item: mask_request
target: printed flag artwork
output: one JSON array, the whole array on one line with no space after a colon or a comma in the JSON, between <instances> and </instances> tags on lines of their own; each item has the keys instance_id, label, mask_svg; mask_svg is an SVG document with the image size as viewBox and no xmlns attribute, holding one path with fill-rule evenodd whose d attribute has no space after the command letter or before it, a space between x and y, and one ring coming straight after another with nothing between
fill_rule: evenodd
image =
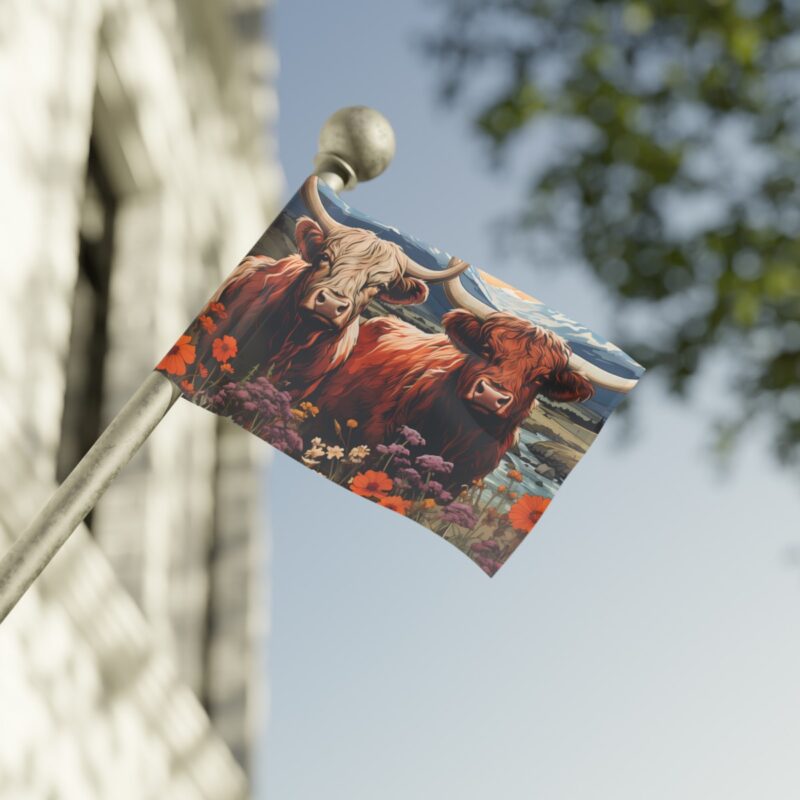
<instances>
[{"instance_id":1,"label":"printed flag artwork","mask_svg":"<svg viewBox=\"0 0 800 800\"><path fill-rule=\"evenodd\" d=\"M558 489L592 443L613 410L643 374L643 368L610 342L495 277L354 210L312 175L157 366L191 402L229 418L288 455L368 501L413 520L458 547L492 576L538 523Z\"/></svg>"}]
</instances>

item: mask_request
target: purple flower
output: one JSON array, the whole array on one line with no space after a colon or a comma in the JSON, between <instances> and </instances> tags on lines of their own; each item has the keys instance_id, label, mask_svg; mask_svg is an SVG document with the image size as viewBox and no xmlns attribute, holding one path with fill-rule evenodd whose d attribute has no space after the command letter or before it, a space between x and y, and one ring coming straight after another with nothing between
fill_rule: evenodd
<instances>
[{"instance_id":1,"label":"purple flower","mask_svg":"<svg viewBox=\"0 0 800 800\"><path fill-rule=\"evenodd\" d=\"M497 555L500 550L499 544L493 540L487 540L478 542L472 545L471 550L474 552L484 555Z\"/></svg>"},{"instance_id":2,"label":"purple flower","mask_svg":"<svg viewBox=\"0 0 800 800\"><path fill-rule=\"evenodd\" d=\"M473 507L465 503L451 502L444 510L442 517L446 522L458 525L467 528L473 528L477 522L477 516Z\"/></svg>"},{"instance_id":3,"label":"purple flower","mask_svg":"<svg viewBox=\"0 0 800 800\"><path fill-rule=\"evenodd\" d=\"M295 420L291 413L291 398L288 393L280 390L266 378L262 377L249 381L237 382L227 382L213 394L207 396L206 403L209 409L230 416L233 421L269 442L278 449L288 453L303 449L303 441L294 428Z\"/></svg>"},{"instance_id":4,"label":"purple flower","mask_svg":"<svg viewBox=\"0 0 800 800\"><path fill-rule=\"evenodd\" d=\"M406 440L407 444L414 446L421 446L426 444L426 440L422 437L420 433L409 426L404 425L400 428L400 432Z\"/></svg>"},{"instance_id":5,"label":"purple flower","mask_svg":"<svg viewBox=\"0 0 800 800\"><path fill-rule=\"evenodd\" d=\"M403 466L408 467L411 465L411 461L407 458L401 456L397 456L394 460L394 464L398 466Z\"/></svg>"},{"instance_id":6,"label":"purple flower","mask_svg":"<svg viewBox=\"0 0 800 800\"><path fill-rule=\"evenodd\" d=\"M473 559L491 578L500 568L503 563L484 556L478 556Z\"/></svg>"},{"instance_id":7,"label":"purple flower","mask_svg":"<svg viewBox=\"0 0 800 800\"><path fill-rule=\"evenodd\" d=\"M379 444L375 449L382 454L390 454L394 456L410 456L410 451L402 445L395 443L388 445Z\"/></svg>"},{"instance_id":8,"label":"purple flower","mask_svg":"<svg viewBox=\"0 0 800 800\"><path fill-rule=\"evenodd\" d=\"M421 477L419 472L415 469L411 467L404 468L397 471L397 476L406 481L412 486L419 486L421 483Z\"/></svg>"},{"instance_id":9,"label":"purple flower","mask_svg":"<svg viewBox=\"0 0 800 800\"><path fill-rule=\"evenodd\" d=\"M296 431L289 429L285 429L284 434L274 440L270 439L274 447L283 452L288 453L302 451L303 447L303 441Z\"/></svg>"},{"instance_id":10,"label":"purple flower","mask_svg":"<svg viewBox=\"0 0 800 800\"><path fill-rule=\"evenodd\" d=\"M452 470L454 466L452 462L445 461L440 455L425 454L417 457L416 460L417 465L424 469L429 470L433 472L449 474Z\"/></svg>"},{"instance_id":11,"label":"purple flower","mask_svg":"<svg viewBox=\"0 0 800 800\"><path fill-rule=\"evenodd\" d=\"M282 421L277 421L271 424L260 426L257 435L282 452L289 453L300 451L303 449L303 441L297 432L288 426Z\"/></svg>"},{"instance_id":12,"label":"purple flower","mask_svg":"<svg viewBox=\"0 0 800 800\"><path fill-rule=\"evenodd\" d=\"M440 482L435 480L428 480L422 487L426 492L436 497L440 503L445 504L453 500L453 496L449 491L445 490Z\"/></svg>"}]
</instances>

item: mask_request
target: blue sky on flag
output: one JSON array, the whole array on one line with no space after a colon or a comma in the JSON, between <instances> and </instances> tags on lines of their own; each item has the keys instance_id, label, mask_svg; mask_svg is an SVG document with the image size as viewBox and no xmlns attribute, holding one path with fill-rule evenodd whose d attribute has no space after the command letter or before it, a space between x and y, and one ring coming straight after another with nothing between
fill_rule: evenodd
<instances>
[{"instance_id":1,"label":"blue sky on flag","mask_svg":"<svg viewBox=\"0 0 800 800\"><path fill-rule=\"evenodd\" d=\"M605 338L564 314L549 307L542 301L509 285L502 285L489 274L492 268L473 261L462 280L473 294L496 307L514 311L522 317L556 332L564 338L585 357L595 360L605 361L601 365L627 377L640 377L643 371L634 360ZM347 192L336 201L336 195L323 185L321 192L332 199L333 207L328 206L335 219L352 224L355 219L359 225L375 231L403 245L407 252L422 265L440 269L446 267L451 256L455 255L470 261L469 257L445 250L423 241L411 234L385 222L376 220L371 214L348 203ZM424 314L428 305L435 306L432 311L440 314L451 307L440 290L430 286L432 297L419 311ZM336 213L336 204L341 204L351 219ZM299 199L298 213L306 213ZM289 203L288 209L293 211L293 204ZM433 302L437 297L442 301L438 303Z\"/></svg>"},{"instance_id":2,"label":"blue sky on flag","mask_svg":"<svg viewBox=\"0 0 800 800\"><path fill-rule=\"evenodd\" d=\"M754 430L724 475L707 452L711 437L701 409L725 405L724 364L701 375L689 407L668 399L657 377L648 374L631 397L633 428L615 417L563 488L545 518L492 582L448 546L402 518L384 514L277 454L266 488L272 509L270 684L271 717L260 770L260 796L274 800L321 797L327 800L559 799L625 800L795 798L800 792L795 746L800 737L800 632L800 574L788 555L800 545L798 476L778 470L767 454L763 431ZM512 164L497 174L461 116L438 107L431 65L418 54L418 35L433 18L422 4L344 0L330 4L294 0L278 3L274 33L280 56L280 156L287 176L286 200L309 172L321 122L341 105L368 104L383 110L396 129L399 154L385 175L343 197L355 207L471 262L615 341L614 309L579 270L554 271L500 250L491 226L524 190Z\"/></svg>"}]
</instances>

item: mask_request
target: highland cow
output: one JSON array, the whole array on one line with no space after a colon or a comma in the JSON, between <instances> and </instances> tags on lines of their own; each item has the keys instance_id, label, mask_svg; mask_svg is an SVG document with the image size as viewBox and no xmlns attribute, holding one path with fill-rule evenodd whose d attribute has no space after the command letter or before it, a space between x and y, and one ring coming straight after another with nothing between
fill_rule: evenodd
<instances>
[{"instance_id":1,"label":"highland cow","mask_svg":"<svg viewBox=\"0 0 800 800\"><path fill-rule=\"evenodd\" d=\"M363 442L373 448L382 443L394 441L401 426L406 425L421 433L426 441L425 452L440 455L455 466L442 482L452 491L490 473L517 439L519 428L539 395L563 402L586 400L593 395L593 383L626 392L636 383L605 372L573 354L562 337L509 313L499 312L468 294L457 278L444 285L452 304L460 307L443 315L444 334L427 334L396 318L378 317L361 324L358 340L347 361L324 380L316 399L325 418L357 420Z\"/></svg>"},{"instance_id":2,"label":"highland cow","mask_svg":"<svg viewBox=\"0 0 800 800\"><path fill-rule=\"evenodd\" d=\"M345 362L357 339L360 313L374 298L392 304L422 304L428 296L427 282L439 282L460 274L468 265L454 258L444 270L431 270L410 259L400 246L364 229L347 226L334 220L323 206L318 193L317 179L314 175L304 183L300 193L314 218L300 217L296 223L295 236L299 253L277 260L259 254L245 258L210 301L223 304L227 318L213 320L213 330L199 331L198 348L200 357L207 357L214 339L230 334L237 340L238 351L233 363L238 376L271 372L271 378L286 387L296 399L309 395L328 372Z\"/></svg>"}]
</instances>

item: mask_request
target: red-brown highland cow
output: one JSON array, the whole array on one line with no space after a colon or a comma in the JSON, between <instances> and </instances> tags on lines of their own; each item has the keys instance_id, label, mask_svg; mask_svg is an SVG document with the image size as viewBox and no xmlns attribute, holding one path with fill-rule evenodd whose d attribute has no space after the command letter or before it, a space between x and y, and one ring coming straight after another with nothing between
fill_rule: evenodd
<instances>
[{"instance_id":1,"label":"red-brown highland cow","mask_svg":"<svg viewBox=\"0 0 800 800\"><path fill-rule=\"evenodd\" d=\"M499 312L468 294L457 278L444 286L453 305L461 307L443 315L444 334L427 334L396 318L378 317L361 324L357 343L348 360L325 380L316 398L322 417L339 419L356 418L364 442L371 447L395 441L400 427L406 425L418 431L426 440L425 452L436 454L455 465L450 476L436 476L452 490L490 473L517 438L519 428L539 394L558 401L584 401L593 395L592 383L627 392L636 383L602 371L571 353L565 341L555 334L509 313Z\"/></svg>"},{"instance_id":2,"label":"red-brown highland cow","mask_svg":"<svg viewBox=\"0 0 800 800\"><path fill-rule=\"evenodd\" d=\"M277 260L262 255L246 257L210 300L224 304L228 319L214 321L217 327L211 332L199 331L198 356L208 361L214 339L228 334L237 338L238 352L232 363L238 378L253 372L264 375L271 366L273 380L286 386L297 399L312 393L326 373L345 362L358 337L359 315L375 297L391 304L414 304L424 302L428 294L427 282L441 282L461 273L469 265L455 258L444 270L430 270L409 258L398 244L386 241L370 231L341 224L328 214L319 197L316 175L305 181L300 193L314 218L302 217L297 220L295 234L299 253Z\"/></svg>"}]
</instances>

